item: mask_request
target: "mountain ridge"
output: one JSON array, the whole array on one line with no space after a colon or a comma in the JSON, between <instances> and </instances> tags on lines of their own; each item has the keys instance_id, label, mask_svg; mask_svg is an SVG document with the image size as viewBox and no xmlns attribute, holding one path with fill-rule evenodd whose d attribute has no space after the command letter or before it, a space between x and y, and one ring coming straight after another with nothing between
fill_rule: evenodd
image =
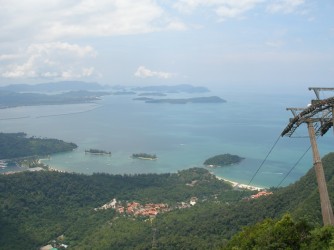
<instances>
[{"instance_id":1,"label":"mountain ridge","mask_svg":"<svg viewBox=\"0 0 334 250\"><path fill-rule=\"evenodd\" d=\"M17 92L34 92L38 91L45 92L71 91L88 90L104 90L106 87L99 84L95 82L75 81L61 81L57 82L53 82L43 83L33 85L25 84L13 84L0 87L0 91L3 90Z\"/></svg>"}]
</instances>

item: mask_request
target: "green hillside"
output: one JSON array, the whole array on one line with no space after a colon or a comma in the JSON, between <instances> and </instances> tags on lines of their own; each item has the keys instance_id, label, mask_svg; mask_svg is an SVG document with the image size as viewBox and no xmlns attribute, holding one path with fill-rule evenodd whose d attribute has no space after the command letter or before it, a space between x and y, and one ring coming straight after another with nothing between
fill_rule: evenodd
<instances>
[{"instance_id":1,"label":"green hillside","mask_svg":"<svg viewBox=\"0 0 334 250\"><path fill-rule=\"evenodd\" d=\"M255 192L233 190L231 186L218 180L205 169L195 168L172 174L115 175L95 174L91 176L56 172L21 173L0 177L0 249L35 249L53 242L69 245L69 249L213 249L222 249L232 246L227 244L231 237L240 231L245 226L250 226L250 232L259 230L254 225L270 218L275 219L264 225L273 228L279 221L288 212L291 214L292 226L299 225L304 221L309 235L327 234L327 240L332 238L332 230L323 232L318 228L311 234L310 230L322 224L319 199L313 168L297 182L287 187L273 190L275 194L257 199L244 199ZM171 211L158 214L153 220L147 217L119 214L114 209L94 210L115 198L123 203L134 202L143 204L156 203L168 204ZM334 168L334 152L323 158L325 172L328 179L328 188L332 201L334 197ZM189 200L196 198L196 206L189 205ZM187 208L180 208L186 203Z\"/></svg>"}]
</instances>

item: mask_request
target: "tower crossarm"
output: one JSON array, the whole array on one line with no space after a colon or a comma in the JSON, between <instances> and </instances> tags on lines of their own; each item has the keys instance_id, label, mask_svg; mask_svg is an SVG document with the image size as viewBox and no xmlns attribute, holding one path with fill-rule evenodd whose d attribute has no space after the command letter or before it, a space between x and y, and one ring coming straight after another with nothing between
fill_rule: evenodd
<instances>
[{"instance_id":1,"label":"tower crossarm","mask_svg":"<svg viewBox=\"0 0 334 250\"><path fill-rule=\"evenodd\" d=\"M309 90L313 90L318 100L322 99L320 97L320 91L334 91L334 88L320 87L309 87Z\"/></svg>"},{"instance_id":2,"label":"tower crossarm","mask_svg":"<svg viewBox=\"0 0 334 250\"><path fill-rule=\"evenodd\" d=\"M286 128L285 128L281 134L281 136L287 135L291 135L290 131L292 130L294 131L301 123L305 122L305 120L310 118L318 114L319 113L333 108L334 104L334 97L333 97L325 99L312 101L312 104L310 105L306 108L289 108L286 110L291 110L294 116L290 121ZM326 114L333 113L331 112L326 112ZM297 114L297 111L301 111L301 112Z\"/></svg>"}]
</instances>

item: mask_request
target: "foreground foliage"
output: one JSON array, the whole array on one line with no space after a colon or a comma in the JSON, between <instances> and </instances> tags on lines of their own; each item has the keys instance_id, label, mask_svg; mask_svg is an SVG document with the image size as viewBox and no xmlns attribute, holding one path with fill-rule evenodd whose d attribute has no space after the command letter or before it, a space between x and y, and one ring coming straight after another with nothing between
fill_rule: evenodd
<instances>
[{"instance_id":1,"label":"foreground foliage","mask_svg":"<svg viewBox=\"0 0 334 250\"><path fill-rule=\"evenodd\" d=\"M236 234L228 244L227 249L235 250L242 249L270 249L274 250L279 249L296 249L294 250L303 249L308 250L327 249L334 248L334 226L329 226L321 228L314 228L304 220L296 222L292 219L291 215L285 214L282 219L278 220L267 219L252 226L246 227L240 233Z\"/></svg>"}]
</instances>

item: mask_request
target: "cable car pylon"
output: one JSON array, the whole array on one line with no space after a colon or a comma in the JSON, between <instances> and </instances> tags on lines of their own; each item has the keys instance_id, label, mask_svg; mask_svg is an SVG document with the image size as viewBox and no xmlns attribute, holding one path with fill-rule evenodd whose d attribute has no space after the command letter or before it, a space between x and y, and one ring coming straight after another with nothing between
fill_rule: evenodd
<instances>
[{"instance_id":1,"label":"cable car pylon","mask_svg":"<svg viewBox=\"0 0 334 250\"><path fill-rule=\"evenodd\" d=\"M319 134L324 135L333 124L333 115L334 97L322 100L320 100L319 90L334 90L334 88L309 88L309 90L314 90L317 100L313 100L311 104L306 108L286 108L290 110L294 116L281 134L281 136L287 136L291 137L294 132L301 124L306 123L312 149L313 159L313 164L316 174L317 181L320 199L323 223L325 225L334 225L334 217L332 208L328 193L323 167L321 159L316 140L316 135Z\"/></svg>"}]
</instances>

